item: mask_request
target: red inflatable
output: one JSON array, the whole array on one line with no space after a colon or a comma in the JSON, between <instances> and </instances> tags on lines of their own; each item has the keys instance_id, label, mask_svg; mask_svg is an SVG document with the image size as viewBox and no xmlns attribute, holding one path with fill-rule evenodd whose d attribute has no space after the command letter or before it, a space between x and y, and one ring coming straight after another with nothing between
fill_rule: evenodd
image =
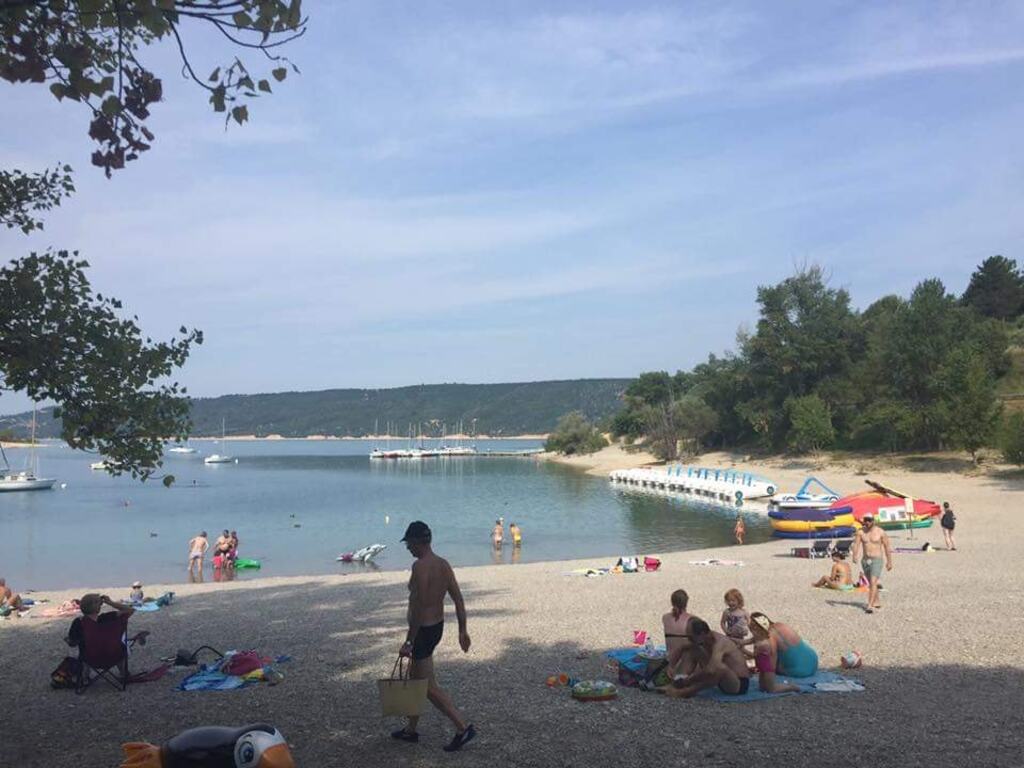
<instances>
[{"instance_id":1,"label":"red inflatable","mask_svg":"<svg viewBox=\"0 0 1024 768\"><path fill-rule=\"evenodd\" d=\"M836 501L830 509L849 506L856 521L860 522L864 515L871 514L877 519L888 520L905 518L906 499L881 485L867 481L875 489L847 496ZM932 501L914 498L912 502L914 516L938 517L941 513L941 506Z\"/></svg>"}]
</instances>

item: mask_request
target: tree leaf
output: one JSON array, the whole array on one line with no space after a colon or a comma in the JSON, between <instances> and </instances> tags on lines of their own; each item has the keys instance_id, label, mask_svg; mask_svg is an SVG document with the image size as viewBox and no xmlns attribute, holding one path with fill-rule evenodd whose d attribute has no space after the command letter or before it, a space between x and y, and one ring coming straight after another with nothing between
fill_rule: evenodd
<instances>
[{"instance_id":1,"label":"tree leaf","mask_svg":"<svg viewBox=\"0 0 1024 768\"><path fill-rule=\"evenodd\" d=\"M231 111L232 118L240 125L248 120L248 115L247 106L242 105L233 108Z\"/></svg>"},{"instance_id":2,"label":"tree leaf","mask_svg":"<svg viewBox=\"0 0 1024 768\"><path fill-rule=\"evenodd\" d=\"M287 69L284 67L279 67L272 70L271 75L279 82L284 81L287 75Z\"/></svg>"},{"instance_id":3,"label":"tree leaf","mask_svg":"<svg viewBox=\"0 0 1024 768\"><path fill-rule=\"evenodd\" d=\"M265 79L261 79L258 83L258 87L260 91L271 93L271 88L269 82Z\"/></svg>"},{"instance_id":4,"label":"tree leaf","mask_svg":"<svg viewBox=\"0 0 1024 768\"><path fill-rule=\"evenodd\" d=\"M209 82L217 82L220 77L220 67L218 66L211 74L208 79Z\"/></svg>"},{"instance_id":5,"label":"tree leaf","mask_svg":"<svg viewBox=\"0 0 1024 768\"><path fill-rule=\"evenodd\" d=\"M101 111L105 116L112 117L122 110L122 105L119 99L114 95L110 95L102 102Z\"/></svg>"},{"instance_id":6,"label":"tree leaf","mask_svg":"<svg viewBox=\"0 0 1024 768\"><path fill-rule=\"evenodd\" d=\"M232 19L236 26L244 28L252 26L252 20L246 11L238 11L232 15Z\"/></svg>"},{"instance_id":7,"label":"tree leaf","mask_svg":"<svg viewBox=\"0 0 1024 768\"><path fill-rule=\"evenodd\" d=\"M176 479L174 475L169 474L162 477L162 483L165 487L169 488L174 483Z\"/></svg>"}]
</instances>

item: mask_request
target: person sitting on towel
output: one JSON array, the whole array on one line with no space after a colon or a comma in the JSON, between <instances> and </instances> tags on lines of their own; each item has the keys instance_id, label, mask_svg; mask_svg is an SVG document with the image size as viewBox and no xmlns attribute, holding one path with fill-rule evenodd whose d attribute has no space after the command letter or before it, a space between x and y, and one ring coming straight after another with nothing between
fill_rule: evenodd
<instances>
[{"instance_id":1,"label":"person sitting on towel","mask_svg":"<svg viewBox=\"0 0 1024 768\"><path fill-rule=\"evenodd\" d=\"M749 691L750 674L744 654L733 640L720 633L712 631L705 621L693 618L690 623L690 638L697 671L683 682L680 687L670 686L663 689L665 694L674 698L690 698L703 690L715 687L728 696L743 696Z\"/></svg>"},{"instance_id":2,"label":"person sitting on towel","mask_svg":"<svg viewBox=\"0 0 1024 768\"><path fill-rule=\"evenodd\" d=\"M691 674L695 666L690 635L692 622L698 619L687 612L688 594L684 589L677 589L670 595L671 611L663 615L662 619L670 676Z\"/></svg>"},{"instance_id":3,"label":"person sitting on towel","mask_svg":"<svg viewBox=\"0 0 1024 768\"><path fill-rule=\"evenodd\" d=\"M832 559L832 567L829 575L821 577L818 581L813 583L812 586L817 587L824 587L837 590L848 591L853 589L852 573L850 565L845 560L845 553L838 550L834 550L831 555Z\"/></svg>"},{"instance_id":4,"label":"person sitting on towel","mask_svg":"<svg viewBox=\"0 0 1024 768\"><path fill-rule=\"evenodd\" d=\"M22 601L21 597L7 586L4 578L0 578L0 607L12 610L19 610L22 606Z\"/></svg>"}]
</instances>

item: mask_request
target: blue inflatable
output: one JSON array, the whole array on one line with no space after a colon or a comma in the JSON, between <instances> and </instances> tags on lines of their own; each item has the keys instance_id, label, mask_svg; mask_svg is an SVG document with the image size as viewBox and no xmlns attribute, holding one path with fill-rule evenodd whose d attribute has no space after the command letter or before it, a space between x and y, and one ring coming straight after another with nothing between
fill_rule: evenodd
<instances>
[{"instance_id":1,"label":"blue inflatable","mask_svg":"<svg viewBox=\"0 0 1024 768\"><path fill-rule=\"evenodd\" d=\"M827 522L838 516L852 514L853 510L852 506L845 506L840 508L818 509L789 509L769 511L768 515L771 519L780 520Z\"/></svg>"},{"instance_id":2,"label":"blue inflatable","mask_svg":"<svg viewBox=\"0 0 1024 768\"><path fill-rule=\"evenodd\" d=\"M786 539L823 539L849 537L855 534L855 528L851 527L837 527L833 528L813 531L787 531L773 530L773 536Z\"/></svg>"}]
</instances>

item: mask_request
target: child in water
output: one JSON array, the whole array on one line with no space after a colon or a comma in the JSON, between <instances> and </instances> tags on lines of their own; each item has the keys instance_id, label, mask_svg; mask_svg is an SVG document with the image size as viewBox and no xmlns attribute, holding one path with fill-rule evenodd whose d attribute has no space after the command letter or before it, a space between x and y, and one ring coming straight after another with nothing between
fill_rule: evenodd
<instances>
[{"instance_id":1,"label":"child in water","mask_svg":"<svg viewBox=\"0 0 1024 768\"><path fill-rule=\"evenodd\" d=\"M749 632L750 624L750 618L744 607L744 599L739 589L729 589L724 596L726 607L722 614L720 623L723 633L739 645L742 645Z\"/></svg>"},{"instance_id":2,"label":"child in water","mask_svg":"<svg viewBox=\"0 0 1024 768\"><path fill-rule=\"evenodd\" d=\"M517 547L521 546L522 535L521 534L521 530L515 522L512 522L509 527L509 531L513 541L513 546Z\"/></svg>"},{"instance_id":3,"label":"child in water","mask_svg":"<svg viewBox=\"0 0 1024 768\"><path fill-rule=\"evenodd\" d=\"M745 525L742 514L738 514L734 528L734 533L737 544L742 545L745 532Z\"/></svg>"}]
</instances>

